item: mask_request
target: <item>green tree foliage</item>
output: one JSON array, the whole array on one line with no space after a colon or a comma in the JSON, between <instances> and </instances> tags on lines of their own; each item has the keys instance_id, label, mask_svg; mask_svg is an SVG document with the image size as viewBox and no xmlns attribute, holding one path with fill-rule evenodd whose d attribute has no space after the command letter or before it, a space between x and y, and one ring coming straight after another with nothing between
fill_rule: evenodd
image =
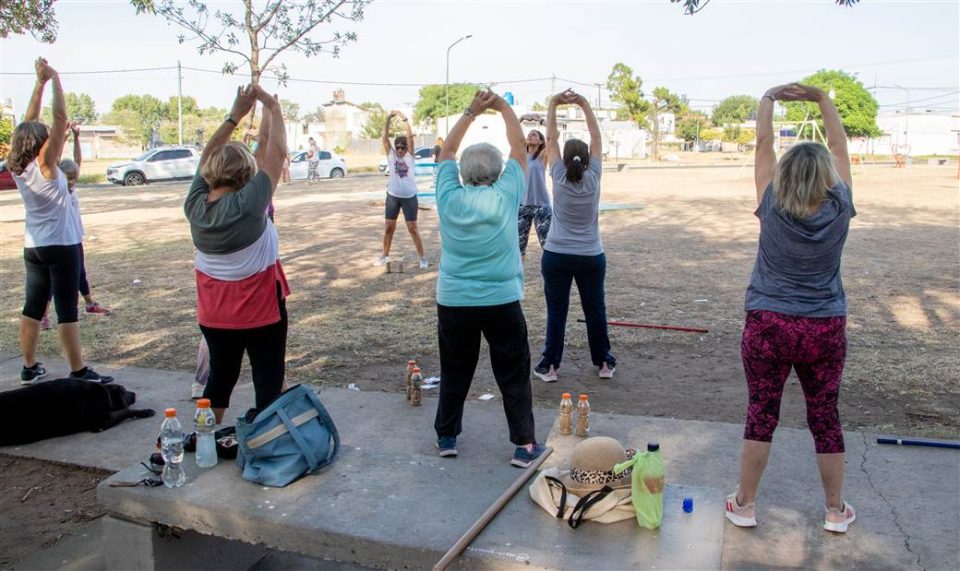
<instances>
[{"instance_id":1,"label":"green tree foliage","mask_svg":"<svg viewBox=\"0 0 960 571\"><path fill-rule=\"evenodd\" d=\"M283 116L286 122L296 122L299 118L300 108L299 104L285 99L281 99L280 102Z\"/></svg>"},{"instance_id":2,"label":"green tree foliage","mask_svg":"<svg viewBox=\"0 0 960 571\"><path fill-rule=\"evenodd\" d=\"M634 76L632 68L622 63L616 63L607 79L607 86L612 101L617 104L616 115L618 120L632 120L642 129L649 128L648 117L650 109L650 102L646 100L642 89L643 81L639 76Z\"/></svg>"},{"instance_id":3,"label":"green tree foliage","mask_svg":"<svg viewBox=\"0 0 960 571\"><path fill-rule=\"evenodd\" d=\"M154 125L171 118L168 104L151 95L130 95L121 96L113 102L111 111L104 119L107 123L120 125L123 129L125 138L145 144L149 142L151 133ZM177 111L174 107L172 117L176 121Z\"/></svg>"},{"instance_id":4,"label":"green tree foliage","mask_svg":"<svg viewBox=\"0 0 960 571\"><path fill-rule=\"evenodd\" d=\"M366 102L360 105L371 112L361 131L361 136L367 138L380 140L387 115L387 111L378 103ZM390 133L391 138L405 133L405 127L402 121L395 119L391 122Z\"/></svg>"},{"instance_id":5,"label":"green tree foliage","mask_svg":"<svg viewBox=\"0 0 960 571\"><path fill-rule=\"evenodd\" d=\"M93 123L97 119L97 115L94 101L91 96L85 93L79 93L68 92L63 95L67 110L67 116L69 121L76 121L85 124ZM41 120L48 125L52 124L52 110L49 106L45 106L41 113Z\"/></svg>"},{"instance_id":6,"label":"green tree foliage","mask_svg":"<svg viewBox=\"0 0 960 571\"><path fill-rule=\"evenodd\" d=\"M57 38L58 26L53 6L55 0L5 0L0 3L0 38L6 38L11 34L23 35L30 34L38 41L46 43L53 43Z\"/></svg>"},{"instance_id":7,"label":"green tree foliage","mask_svg":"<svg viewBox=\"0 0 960 571\"><path fill-rule=\"evenodd\" d=\"M841 70L821 70L799 82L815 86L829 93L832 89L835 93L833 101L839 114L846 134L851 137L876 137L882 133L875 122L879 107L877 102L856 77ZM786 104L787 113L785 118L789 121L802 121L807 118L816 119L822 131L822 120L817 103L809 102L791 102ZM810 136L808 132L802 135Z\"/></svg>"},{"instance_id":8,"label":"green tree foliage","mask_svg":"<svg viewBox=\"0 0 960 571\"><path fill-rule=\"evenodd\" d=\"M476 92L481 86L474 84L460 84L449 84L449 107L446 103L446 86L442 84L433 84L422 87L419 92L419 98L414 108L414 121L420 123L427 123L436 124L437 119L450 115L455 115L460 113L471 103Z\"/></svg>"},{"instance_id":9,"label":"green tree foliage","mask_svg":"<svg viewBox=\"0 0 960 571\"><path fill-rule=\"evenodd\" d=\"M670 0L671 3L682 4L684 8L684 14L689 15L695 14L704 8L709 4L710 0ZM834 0L836 5L843 6L852 6L861 0Z\"/></svg>"},{"instance_id":10,"label":"green tree foliage","mask_svg":"<svg viewBox=\"0 0 960 571\"><path fill-rule=\"evenodd\" d=\"M15 127L13 120L13 117L7 116L0 116L0 157L5 157L9 151L9 147Z\"/></svg>"},{"instance_id":11,"label":"green tree foliage","mask_svg":"<svg viewBox=\"0 0 960 571\"><path fill-rule=\"evenodd\" d=\"M750 95L735 95L726 98L719 102L713 110L711 117L713 124L717 125L738 124L756 117L758 103L758 99Z\"/></svg>"},{"instance_id":12,"label":"green tree foliage","mask_svg":"<svg viewBox=\"0 0 960 571\"><path fill-rule=\"evenodd\" d=\"M677 137L689 142L697 141L698 137L702 139L701 133L712 124L706 114L698 111L688 111L679 118L676 123L675 133Z\"/></svg>"},{"instance_id":13,"label":"green tree foliage","mask_svg":"<svg viewBox=\"0 0 960 571\"><path fill-rule=\"evenodd\" d=\"M634 76L632 68L622 63L616 63L607 79L607 87L614 102L618 104L617 119L632 119L641 129L646 129L651 133L653 140L653 159L658 161L661 136L658 119L659 115L666 112L679 113L685 106L684 99L663 87L655 87L650 98L646 98L642 88L643 82L641 76Z\"/></svg>"}]
</instances>

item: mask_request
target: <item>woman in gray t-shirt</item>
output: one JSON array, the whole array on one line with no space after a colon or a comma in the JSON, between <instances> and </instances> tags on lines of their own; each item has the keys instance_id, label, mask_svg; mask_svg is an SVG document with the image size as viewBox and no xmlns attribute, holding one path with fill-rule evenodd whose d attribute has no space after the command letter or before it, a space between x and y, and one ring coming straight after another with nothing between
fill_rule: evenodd
<instances>
[{"instance_id":1,"label":"woman in gray t-shirt","mask_svg":"<svg viewBox=\"0 0 960 571\"><path fill-rule=\"evenodd\" d=\"M738 489L726 499L726 518L741 528L757 526L755 501L777 423L784 386L791 369L795 370L806 400L808 426L813 436L825 497L824 530L843 534L856 517L854 510L842 497L844 473L844 442L837 404L846 351L846 301L840 277L840 261L851 218L855 215L851 192L852 180L844 130L833 102L820 88L791 84L770 88L759 102L755 172L760 232L757 257L745 298L746 315L741 345L741 354L749 394ZM778 161L774 153L772 116L775 101L809 101L818 103L823 118L829 149L818 143L796 143Z\"/></svg>"},{"instance_id":2,"label":"woman in gray t-shirt","mask_svg":"<svg viewBox=\"0 0 960 571\"><path fill-rule=\"evenodd\" d=\"M541 259L541 270L547 307L546 337L541 360L533 373L544 382L555 382L562 356L571 285L576 281L585 317L592 363L598 368L599 378L612 378L616 364L608 338L604 291L606 261L598 225L602 148L599 124L585 97L568 90L553 97L548 110L546 150L553 182L553 202L551 226ZM564 104L579 105L583 110L591 138L589 148L583 140L571 139L566 142L561 156L555 108Z\"/></svg>"},{"instance_id":3,"label":"woman in gray t-shirt","mask_svg":"<svg viewBox=\"0 0 960 571\"><path fill-rule=\"evenodd\" d=\"M543 134L537 130L531 130L527 135L527 167L525 183L525 191L522 196L518 219L520 256L525 256L531 226L535 229L541 248L545 244L550 227L552 214L549 195L546 188L545 169L547 164L545 150L546 142Z\"/></svg>"}]
</instances>

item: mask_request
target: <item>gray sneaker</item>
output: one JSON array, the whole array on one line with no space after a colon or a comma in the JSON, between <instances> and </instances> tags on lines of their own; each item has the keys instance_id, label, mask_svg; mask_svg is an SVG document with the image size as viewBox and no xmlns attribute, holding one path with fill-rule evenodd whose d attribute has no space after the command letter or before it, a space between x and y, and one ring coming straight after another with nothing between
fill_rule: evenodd
<instances>
[{"instance_id":1,"label":"gray sneaker","mask_svg":"<svg viewBox=\"0 0 960 571\"><path fill-rule=\"evenodd\" d=\"M34 383L38 380L44 377L47 373L46 369L42 366L42 363L37 362L31 367L23 366L20 374L21 380L21 384L26 385L30 385Z\"/></svg>"}]
</instances>

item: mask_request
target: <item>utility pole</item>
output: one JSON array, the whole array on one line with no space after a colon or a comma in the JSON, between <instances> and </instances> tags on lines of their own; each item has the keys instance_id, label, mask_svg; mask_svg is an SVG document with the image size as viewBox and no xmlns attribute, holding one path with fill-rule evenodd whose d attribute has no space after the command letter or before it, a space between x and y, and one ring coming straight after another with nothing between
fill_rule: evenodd
<instances>
[{"instance_id":1,"label":"utility pole","mask_svg":"<svg viewBox=\"0 0 960 571\"><path fill-rule=\"evenodd\" d=\"M445 88L445 104L444 108L445 124L445 130L444 137L448 136L449 132L449 61L451 49L459 43L472 37L472 33L460 38L448 46L446 53L446 65Z\"/></svg>"},{"instance_id":2,"label":"utility pole","mask_svg":"<svg viewBox=\"0 0 960 571\"><path fill-rule=\"evenodd\" d=\"M183 114L182 105L182 72L180 59L177 63L178 83L178 146L183 144Z\"/></svg>"}]
</instances>

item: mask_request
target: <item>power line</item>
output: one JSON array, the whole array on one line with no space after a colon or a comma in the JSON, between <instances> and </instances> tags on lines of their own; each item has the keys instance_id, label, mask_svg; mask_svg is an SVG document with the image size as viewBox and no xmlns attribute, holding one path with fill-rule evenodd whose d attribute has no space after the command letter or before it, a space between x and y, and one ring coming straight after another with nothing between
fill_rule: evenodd
<instances>
[{"instance_id":1,"label":"power line","mask_svg":"<svg viewBox=\"0 0 960 571\"><path fill-rule=\"evenodd\" d=\"M68 72L58 72L59 75L83 75L106 74L127 73L153 71L175 70L177 66L169 66L165 67L144 68L134 69L99 70L76 71ZM35 70L31 72L0 72L0 75L23 76L31 76L36 75Z\"/></svg>"},{"instance_id":2,"label":"power line","mask_svg":"<svg viewBox=\"0 0 960 571\"><path fill-rule=\"evenodd\" d=\"M881 105L881 107L887 107L900 106L913 105L919 103L941 99L948 97L952 97L960 94L960 90L955 92L941 95L918 99L911 100L897 103L893 103ZM947 103L945 102L939 102L942 103Z\"/></svg>"}]
</instances>

